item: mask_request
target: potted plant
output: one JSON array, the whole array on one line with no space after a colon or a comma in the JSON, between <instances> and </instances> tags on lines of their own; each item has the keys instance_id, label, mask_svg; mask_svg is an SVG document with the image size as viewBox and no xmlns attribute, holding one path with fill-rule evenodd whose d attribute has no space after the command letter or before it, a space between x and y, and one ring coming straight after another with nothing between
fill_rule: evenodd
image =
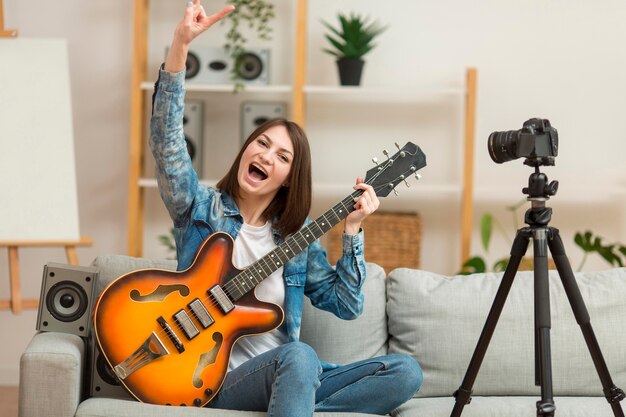
<instances>
[{"instance_id":1,"label":"potted plant","mask_svg":"<svg viewBox=\"0 0 626 417\"><path fill-rule=\"evenodd\" d=\"M375 21L370 21L369 18L353 13L348 16L339 13L338 16L340 27L336 28L324 21L322 22L332 33L324 35L333 48L325 48L324 51L336 57L339 71L341 85L360 85L361 76L364 64L362 57L373 49L375 45L372 42L374 38L383 32L387 28L380 25Z\"/></svg>"},{"instance_id":2,"label":"potted plant","mask_svg":"<svg viewBox=\"0 0 626 417\"><path fill-rule=\"evenodd\" d=\"M223 22L228 22L230 27L225 36L226 40L224 46L233 64L231 71L231 77L234 83L235 92L243 90L244 86L241 75L242 70L241 66L246 64L240 59L244 56L247 40L245 32L241 27L246 28L256 34L257 38L264 41L270 40L272 29L270 25L272 19L275 17L274 6L271 1L259 0L228 0L228 3L235 6L235 10L231 13L227 15Z\"/></svg>"}]
</instances>

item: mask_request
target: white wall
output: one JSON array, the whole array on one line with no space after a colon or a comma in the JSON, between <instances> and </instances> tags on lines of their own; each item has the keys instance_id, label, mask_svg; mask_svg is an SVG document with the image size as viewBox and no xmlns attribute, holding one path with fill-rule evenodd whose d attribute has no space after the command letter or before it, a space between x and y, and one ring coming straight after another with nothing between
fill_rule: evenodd
<instances>
[{"instance_id":1,"label":"white wall","mask_svg":"<svg viewBox=\"0 0 626 417\"><path fill-rule=\"evenodd\" d=\"M78 248L80 262L87 265L98 253L124 253L126 249L126 234L129 97L132 30L132 2L125 0L87 2L74 0L45 1L4 0L5 27L18 29L20 38L64 38L68 41L73 109L74 133L80 225L81 233L95 239L91 248ZM0 384L17 384L19 356L35 330L37 312L30 310L16 316L7 311L0 312L0 334L4 335L0 351ZM42 269L47 261L66 262L63 248L53 249L33 248L20 250L22 293L27 298L39 297ZM9 284L6 250L0 250L0 298L9 298ZM41 61L41 72L46 71L46 63ZM33 115L33 122L37 122L37 115Z\"/></svg>"},{"instance_id":2,"label":"white wall","mask_svg":"<svg viewBox=\"0 0 626 417\"><path fill-rule=\"evenodd\" d=\"M582 256L571 240L575 231L589 228L610 241L626 242L626 171L623 166L626 144L620 113L626 108L626 52L624 48L626 5L618 0L597 3L577 1L442 1L434 2L399 0L382 3L374 0L310 1L309 82L317 84L337 84L333 59L320 51L324 43L319 19L334 20L335 11L361 10L390 25L367 60L363 86L415 87L420 85L462 87L466 66L479 68L476 162L476 220L485 210L495 213L511 230L515 229L504 207L519 201L531 170L519 160L502 165L493 164L486 152L486 139L491 131L517 129L529 117L549 118L560 131L560 152L556 166L544 170L552 180L560 180L561 190L548 204L555 209L552 225L560 229L574 268ZM81 232L95 239L92 247L78 249L81 262L87 265L96 254L126 252L127 179L130 66L132 39L132 1L89 2L74 0L5 0L5 26L18 29L22 37L60 37L68 39L69 47ZM393 142L415 141L429 156L421 185L458 183L461 173L462 98L456 97L423 100L369 100L364 103L323 99L309 100L308 128L315 159L316 178L346 185L347 195L354 177L370 167L369 157L380 156L381 148L393 149ZM421 196L418 184L401 191L400 197L384 199L382 209L417 209L424 216L423 268L451 274L458 269L458 198ZM28 311L17 316L0 311L0 332L11 335L0 348L0 384L17 384L19 355L34 332L36 312ZM290 83L293 57L291 53L293 6L290 0L277 0L278 18L272 47L272 82ZM153 1L149 74L154 74L185 2ZM28 298L38 297L42 266L48 261L65 261L62 249L33 249L20 251L23 293ZM211 126L206 138L231 137L239 122L234 110L243 98L224 95L206 101L213 111L206 116ZM145 256L154 257L167 255L155 238L170 226L156 191L146 193ZM9 297L6 251L0 253L0 298ZM224 27L218 27L198 42L221 46ZM499 239L491 252L491 258L508 254L509 243ZM317 213L326 208L331 199L320 195L313 210ZM223 141L226 155L235 152L238 132L230 143ZM591 259L586 269L607 267L600 260ZM210 156L219 164L230 157L218 158L213 151ZM482 252L476 237L472 251ZM618 188L618 195L608 187Z\"/></svg>"}]
</instances>

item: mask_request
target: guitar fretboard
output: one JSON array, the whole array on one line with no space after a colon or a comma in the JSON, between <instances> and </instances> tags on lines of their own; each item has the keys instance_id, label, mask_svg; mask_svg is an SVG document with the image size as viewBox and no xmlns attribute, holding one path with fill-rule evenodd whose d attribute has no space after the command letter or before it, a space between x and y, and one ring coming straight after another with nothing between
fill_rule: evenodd
<instances>
[{"instance_id":1,"label":"guitar fretboard","mask_svg":"<svg viewBox=\"0 0 626 417\"><path fill-rule=\"evenodd\" d=\"M350 212L354 211L355 198L361 195L363 191L357 190L313 221L286 239L272 251L255 262L233 278L227 283L227 292L232 300L236 301L252 290L265 279L291 259L300 253L312 243L326 233L333 227L348 216Z\"/></svg>"}]
</instances>

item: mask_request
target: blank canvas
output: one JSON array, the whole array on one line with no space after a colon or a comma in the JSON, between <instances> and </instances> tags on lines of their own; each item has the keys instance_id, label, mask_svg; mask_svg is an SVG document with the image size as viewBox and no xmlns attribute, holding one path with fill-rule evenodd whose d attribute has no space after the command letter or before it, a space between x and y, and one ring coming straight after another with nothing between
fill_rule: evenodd
<instances>
[{"instance_id":1,"label":"blank canvas","mask_svg":"<svg viewBox=\"0 0 626 417\"><path fill-rule=\"evenodd\" d=\"M0 241L77 241L80 236L79 230L69 73L67 46L65 39L21 39L0 39Z\"/></svg>"}]
</instances>

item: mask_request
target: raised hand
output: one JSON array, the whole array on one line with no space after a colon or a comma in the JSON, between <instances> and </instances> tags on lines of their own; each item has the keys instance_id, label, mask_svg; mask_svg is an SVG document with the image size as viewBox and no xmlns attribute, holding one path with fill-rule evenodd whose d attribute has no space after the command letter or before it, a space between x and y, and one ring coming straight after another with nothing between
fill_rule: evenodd
<instances>
[{"instance_id":1,"label":"raised hand","mask_svg":"<svg viewBox=\"0 0 626 417\"><path fill-rule=\"evenodd\" d=\"M211 15L207 15L199 0L188 1L183 18L178 24L175 30L173 40L166 59L164 70L172 72L178 72L184 70L189 45L194 39L228 14L234 10L234 6L230 5L226 6L220 11Z\"/></svg>"}]
</instances>

